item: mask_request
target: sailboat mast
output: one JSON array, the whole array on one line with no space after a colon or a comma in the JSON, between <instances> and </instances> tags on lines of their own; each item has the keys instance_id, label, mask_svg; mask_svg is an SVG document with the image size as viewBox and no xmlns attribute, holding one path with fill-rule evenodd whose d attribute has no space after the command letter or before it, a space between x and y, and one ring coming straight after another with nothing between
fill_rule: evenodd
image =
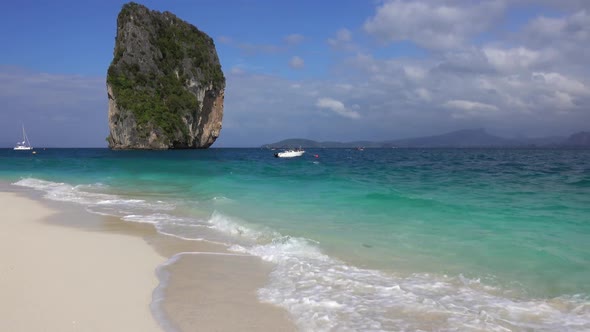
<instances>
[{"instance_id":1,"label":"sailboat mast","mask_svg":"<svg viewBox=\"0 0 590 332\"><path fill-rule=\"evenodd\" d=\"M28 146L30 146L30 143L27 136L26 137L25 127L24 129L24 124L22 124L23 136L23 143L24 143Z\"/></svg>"},{"instance_id":2,"label":"sailboat mast","mask_svg":"<svg viewBox=\"0 0 590 332\"><path fill-rule=\"evenodd\" d=\"M29 141L24 127L24 122L22 125L23 137L23 141L21 142L17 142L17 143L13 150L21 150L19 151L26 150L33 150L33 149ZM37 152L33 152L34 155Z\"/></svg>"}]
</instances>

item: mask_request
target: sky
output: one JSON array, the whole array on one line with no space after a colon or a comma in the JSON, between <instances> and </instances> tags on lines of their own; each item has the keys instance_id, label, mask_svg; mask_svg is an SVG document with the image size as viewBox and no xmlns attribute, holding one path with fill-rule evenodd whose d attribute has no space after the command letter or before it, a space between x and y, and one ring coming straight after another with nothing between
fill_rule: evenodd
<instances>
[{"instance_id":1,"label":"sky","mask_svg":"<svg viewBox=\"0 0 590 332\"><path fill-rule=\"evenodd\" d=\"M169 11L205 32L214 39L226 81L223 130L213 147L241 147L258 146L288 138L303 138L325 141L385 140L439 134L459 129L484 128L491 133L506 137L566 136L577 131L590 130L590 0L415 0L324 0L276 1L272 0L162 0L158 1L135 1L157 11ZM21 136L21 124L25 125L32 144L37 147L105 147L108 134L106 73L113 56L117 15L125 1L21 1L3 2L0 8L0 146L11 147Z\"/></svg>"}]
</instances>

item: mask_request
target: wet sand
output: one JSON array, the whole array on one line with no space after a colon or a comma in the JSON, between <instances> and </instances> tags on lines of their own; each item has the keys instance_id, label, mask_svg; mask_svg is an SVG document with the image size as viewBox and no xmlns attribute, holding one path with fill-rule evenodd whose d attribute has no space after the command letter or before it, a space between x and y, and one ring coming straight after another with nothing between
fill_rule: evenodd
<instances>
[{"instance_id":1,"label":"wet sand","mask_svg":"<svg viewBox=\"0 0 590 332\"><path fill-rule=\"evenodd\" d=\"M258 301L256 291L267 282L272 266L255 257L229 253L224 246L202 241L183 240L157 233L152 225L122 221L118 218L100 216L88 213L80 206L69 203L49 201L39 197L38 193L12 187L2 182L0 189L0 219L2 230L0 236L0 285L3 295L0 299L0 308L7 319L0 319L0 331L162 331L295 331L294 326L285 310ZM151 312L152 294L157 287L157 291ZM156 276L156 269L162 278L162 285Z\"/></svg>"},{"instance_id":2,"label":"wet sand","mask_svg":"<svg viewBox=\"0 0 590 332\"><path fill-rule=\"evenodd\" d=\"M176 323L172 326L179 331L296 331L295 327L290 321L286 311L273 305L259 303L257 297L256 290L265 285L271 267L256 257L231 254L204 253L179 254L174 264L163 267L160 272L169 275L169 285L165 292L165 300L162 305L163 312Z\"/></svg>"}]
</instances>

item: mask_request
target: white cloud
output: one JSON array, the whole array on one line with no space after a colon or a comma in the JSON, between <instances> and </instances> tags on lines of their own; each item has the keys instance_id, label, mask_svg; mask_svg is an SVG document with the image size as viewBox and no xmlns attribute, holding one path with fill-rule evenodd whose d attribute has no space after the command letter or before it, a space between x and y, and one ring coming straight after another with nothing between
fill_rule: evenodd
<instances>
[{"instance_id":1,"label":"white cloud","mask_svg":"<svg viewBox=\"0 0 590 332\"><path fill-rule=\"evenodd\" d=\"M520 134L541 136L551 134L567 135L576 130L583 130L586 123L590 123L590 112L584 111L590 103L590 96L584 94L589 85L584 76L538 68L534 71L525 69L515 73L491 71L483 52L453 53L442 58L404 59L380 59L367 54L354 55L332 68L334 74L328 79L293 80L267 75L256 75L248 72L243 75L228 77L224 122L225 130L217 146L233 146L229 142L244 142L240 144L262 144L290 137L301 137L324 140L388 139L434 134L464 128L485 127L491 130L503 129L506 135ZM414 70L407 68L419 68L417 79L412 78ZM305 122L307 126L290 126L294 122ZM334 114L339 116L318 116L318 110L322 110L322 114ZM457 65L464 62L472 64L462 67ZM473 61L470 56L483 59ZM266 91L262 96L258 91Z\"/></svg>"},{"instance_id":2,"label":"white cloud","mask_svg":"<svg viewBox=\"0 0 590 332\"><path fill-rule=\"evenodd\" d=\"M376 10L376 14L365 22L364 27L365 31L386 43L409 40L423 47L434 49L448 49L461 47L469 37L478 33L485 29L503 9L503 1L492 1L482 2L477 5L467 4L453 6L441 1L407 1L395 0L386 2Z\"/></svg>"},{"instance_id":3,"label":"white cloud","mask_svg":"<svg viewBox=\"0 0 590 332\"><path fill-rule=\"evenodd\" d=\"M294 49L307 40L302 34L287 32L270 44L247 43L225 36L215 38L218 44L233 48L237 55L225 54L223 59L227 82L223 130L219 142L222 146L262 144L290 137L306 137L319 140L388 139L439 133L449 130L475 127L506 128L525 135L568 134L575 129L587 129L590 118L590 69L588 57L590 51L590 0L501 0L497 1L443 0L377 0L373 16L366 18L364 25L334 30L324 46L353 53L327 53L330 61L325 70L330 78L309 77L303 81L259 73L283 72L261 60L244 55L272 54L281 57L284 65L308 68L310 59ZM22 116L29 130L28 118L36 122L40 113L48 119L67 120L90 133L93 126L106 128L106 97L104 79L34 73L11 73L0 65L0 102L4 110L0 115L0 124L17 121L2 128L18 128ZM508 9L539 8L539 3L548 4L542 9L546 16L535 17L516 29L510 20L496 20L503 9L502 2L506 3ZM405 39L429 50L415 57L396 45L375 51L376 45L362 39L367 37L391 44ZM102 142L106 133L92 136ZM55 125L59 131L70 134L64 127ZM94 116L90 122L83 112ZM31 128L33 132L41 132L42 128ZM369 34L357 33L359 27ZM79 125L73 120L85 118ZM297 53L306 58L293 57ZM306 126L292 126L303 122Z\"/></svg>"},{"instance_id":4,"label":"white cloud","mask_svg":"<svg viewBox=\"0 0 590 332\"><path fill-rule=\"evenodd\" d=\"M490 63L497 69L501 71L506 71L510 72L515 70L526 69L533 66L541 61L542 56L541 56L540 52L523 47L519 47L507 49L503 49L492 47L484 47L483 52Z\"/></svg>"},{"instance_id":5,"label":"white cloud","mask_svg":"<svg viewBox=\"0 0 590 332\"><path fill-rule=\"evenodd\" d=\"M498 109L496 106L484 103L465 100L449 100L442 105L446 108L464 111L497 111Z\"/></svg>"},{"instance_id":6,"label":"white cloud","mask_svg":"<svg viewBox=\"0 0 590 332\"><path fill-rule=\"evenodd\" d=\"M455 119L463 119L477 117L488 117L492 114L489 113L497 112L499 110L496 106L489 104L465 100L451 100L444 103L442 107L452 110L451 117Z\"/></svg>"},{"instance_id":7,"label":"white cloud","mask_svg":"<svg viewBox=\"0 0 590 332\"><path fill-rule=\"evenodd\" d=\"M327 43L334 49L340 50L351 51L356 50L356 46L352 40L352 33L347 28L342 28L336 32L336 36L328 39Z\"/></svg>"},{"instance_id":8,"label":"white cloud","mask_svg":"<svg viewBox=\"0 0 590 332\"><path fill-rule=\"evenodd\" d=\"M586 10L581 10L568 16L554 18L550 18L542 16L535 19L530 22L525 29L525 31L529 37L538 39L541 42L548 39L553 40L563 37L570 40L587 41L590 39L590 13Z\"/></svg>"},{"instance_id":9,"label":"white cloud","mask_svg":"<svg viewBox=\"0 0 590 332\"><path fill-rule=\"evenodd\" d=\"M8 98L31 105L35 105L41 108L59 106L65 107L78 106L82 103L91 101L106 100L106 90L105 83L106 79L98 77L87 77L75 75L55 74L28 72L20 69L10 68L0 66L0 98ZM37 96L34 98L30 98L31 94ZM98 92L102 93L99 95L95 94Z\"/></svg>"},{"instance_id":10,"label":"white cloud","mask_svg":"<svg viewBox=\"0 0 590 332\"><path fill-rule=\"evenodd\" d=\"M292 34L285 36L284 40L288 45L293 46L299 44L304 41L305 37L301 34L293 33L295 34Z\"/></svg>"},{"instance_id":11,"label":"white cloud","mask_svg":"<svg viewBox=\"0 0 590 332\"><path fill-rule=\"evenodd\" d=\"M421 67L414 65L407 65L403 67L403 68L405 75L409 78L417 81L421 80L425 77L426 73L425 69Z\"/></svg>"},{"instance_id":12,"label":"white cloud","mask_svg":"<svg viewBox=\"0 0 590 332\"><path fill-rule=\"evenodd\" d=\"M423 88L416 88L415 91L416 95L421 99L425 101L430 101L432 98L431 94L427 89Z\"/></svg>"},{"instance_id":13,"label":"white cloud","mask_svg":"<svg viewBox=\"0 0 590 332\"><path fill-rule=\"evenodd\" d=\"M18 130L23 122L27 126L27 131L34 146L49 146L54 145L67 147L78 146L106 146L104 139L108 135L107 116L107 93L105 85L106 77L94 77L60 74L54 74L26 71L20 68L14 68L0 66L0 103L3 107L0 113L0 144L11 142L18 137ZM76 140L71 139L76 136Z\"/></svg>"},{"instance_id":14,"label":"white cloud","mask_svg":"<svg viewBox=\"0 0 590 332\"><path fill-rule=\"evenodd\" d=\"M590 54L590 9L585 9L560 17L546 17L542 16L532 20L527 24L519 35L519 40L528 47L543 51L545 53L549 53L553 54L553 63L558 63L564 67L571 67L570 70L579 72L588 68L588 54Z\"/></svg>"},{"instance_id":15,"label":"white cloud","mask_svg":"<svg viewBox=\"0 0 590 332\"><path fill-rule=\"evenodd\" d=\"M304 61L301 57L297 56L293 56L290 60L289 62L289 66L294 69L302 69L305 65Z\"/></svg>"},{"instance_id":16,"label":"white cloud","mask_svg":"<svg viewBox=\"0 0 590 332\"><path fill-rule=\"evenodd\" d=\"M590 89L583 83L575 79L569 78L565 76L558 73L552 72L547 73L545 72L534 72L532 75L533 80L540 83L544 85L551 90L555 90L577 95L590 95Z\"/></svg>"},{"instance_id":17,"label":"white cloud","mask_svg":"<svg viewBox=\"0 0 590 332\"><path fill-rule=\"evenodd\" d=\"M340 101L330 98L319 98L316 103L317 108L327 109L341 116L353 119L356 119L360 118L360 114L357 112L346 108L344 104ZM357 107L358 109L358 104Z\"/></svg>"},{"instance_id":18,"label":"white cloud","mask_svg":"<svg viewBox=\"0 0 590 332\"><path fill-rule=\"evenodd\" d=\"M339 41L346 42L348 42L352 40L352 36L351 32L347 29L343 28L338 31L336 35L336 39Z\"/></svg>"},{"instance_id":19,"label":"white cloud","mask_svg":"<svg viewBox=\"0 0 590 332\"><path fill-rule=\"evenodd\" d=\"M527 29L529 33L537 35L543 38L552 38L559 37L562 33L567 24L566 20L561 18L549 18L541 16L535 19L529 23Z\"/></svg>"},{"instance_id":20,"label":"white cloud","mask_svg":"<svg viewBox=\"0 0 590 332\"><path fill-rule=\"evenodd\" d=\"M560 112L566 111L575 108L574 98L569 94L565 92L559 91L552 92L554 93L543 96L546 102L550 104Z\"/></svg>"}]
</instances>

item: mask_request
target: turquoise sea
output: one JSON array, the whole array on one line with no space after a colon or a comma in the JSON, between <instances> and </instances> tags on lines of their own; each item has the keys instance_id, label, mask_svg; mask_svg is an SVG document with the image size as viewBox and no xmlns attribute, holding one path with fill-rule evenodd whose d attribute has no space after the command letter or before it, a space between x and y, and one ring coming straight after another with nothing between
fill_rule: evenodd
<instances>
[{"instance_id":1,"label":"turquoise sea","mask_svg":"<svg viewBox=\"0 0 590 332\"><path fill-rule=\"evenodd\" d=\"M277 159L269 149L216 149L189 151L110 151L106 149L57 149L37 150L37 154L0 149L0 181L42 192L46 199L82 204L89 212L118 216L127 222L151 223L159 232L183 238L200 239L226 244L232 251L255 255L275 264L269 283L257 293L261 300L286 308L302 330L362 331L412 331L423 329L425 320L437 331L590 331L590 150L512 149L311 149L301 158Z\"/></svg>"}]
</instances>

